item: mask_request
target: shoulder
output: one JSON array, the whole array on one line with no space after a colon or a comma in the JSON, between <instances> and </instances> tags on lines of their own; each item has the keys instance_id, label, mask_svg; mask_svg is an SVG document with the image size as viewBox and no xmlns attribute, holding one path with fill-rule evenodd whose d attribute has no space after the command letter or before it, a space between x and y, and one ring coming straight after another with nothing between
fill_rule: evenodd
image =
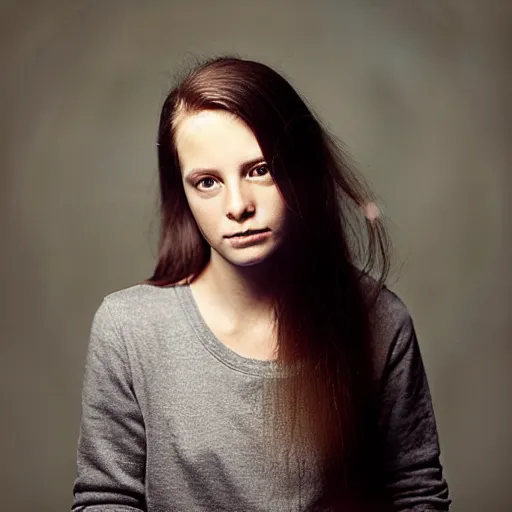
<instances>
[{"instance_id":1,"label":"shoulder","mask_svg":"<svg viewBox=\"0 0 512 512\"><path fill-rule=\"evenodd\" d=\"M166 304L168 305L176 301L176 296L173 286L164 287L145 284L135 284L135 285L111 292L103 297L103 302L117 315L123 315L146 314L155 308Z\"/></svg>"},{"instance_id":2,"label":"shoulder","mask_svg":"<svg viewBox=\"0 0 512 512\"><path fill-rule=\"evenodd\" d=\"M371 318L381 324L387 325L406 322L410 321L410 314L406 305L399 295L390 289L388 285L379 283L374 277L368 274L364 274L360 276L360 287L362 295L368 301L373 302ZM376 300L371 300L375 298L376 296Z\"/></svg>"},{"instance_id":3,"label":"shoulder","mask_svg":"<svg viewBox=\"0 0 512 512\"><path fill-rule=\"evenodd\" d=\"M97 309L95 315L95 322L110 323L110 327L116 329L120 335L127 334L147 333L149 329L168 324L175 324L180 321L183 312L178 293L176 293L174 286L163 287L146 284L138 284L109 293L104 296L100 305Z\"/></svg>"},{"instance_id":4,"label":"shoulder","mask_svg":"<svg viewBox=\"0 0 512 512\"><path fill-rule=\"evenodd\" d=\"M403 350L407 350L416 339L413 320L410 312L407 306L401 297L396 293L385 286L380 292L374 307L372 317L373 342L374 361L378 377L382 374L386 366L390 364L393 358Z\"/></svg>"},{"instance_id":5,"label":"shoulder","mask_svg":"<svg viewBox=\"0 0 512 512\"><path fill-rule=\"evenodd\" d=\"M377 325L380 330L389 331L406 328L411 326L412 322L411 314L407 306L401 297L395 292L390 289L385 285L381 290L376 302L374 312Z\"/></svg>"},{"instance_id":6,"label":"shoulder","mask_svg":"<svg viewBox=\"0 0 512 512\"><path fill-rule=\"evenodd\" d=\"M370 313L370 320L376 332L381 339L381 343L391 335L392 333L405 328L410 328L412 325L412 320L410 312L407 306L400 296L386 285L379 285L377 281L372 277L368 275L364 275L361 281L361 288L363 295L368 301L373 303Z\"/></svg>"},{"instance_id":7,"label":"shoulder","mask_svg":"<svg viewBox=\"0 0 512 512\"><path fill-rule=\"evenodd\" d=\"M94 316L91 329L89 349L91 353L100 354L99 358L121 360L132 369L139 369L139 375L158 366L162 359L168 358L169 353L173 352L191 332L190 323L183 302L183 290L178 286L168 286L164 287L145 284L137 284L105 295Z\"/></svg>"}]
</instances>

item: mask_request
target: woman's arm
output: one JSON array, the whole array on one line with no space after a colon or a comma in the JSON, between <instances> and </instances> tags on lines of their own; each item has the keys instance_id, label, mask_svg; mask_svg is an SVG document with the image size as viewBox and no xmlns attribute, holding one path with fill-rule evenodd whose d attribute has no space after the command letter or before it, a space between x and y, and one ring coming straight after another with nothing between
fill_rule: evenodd
<instances>
[{"instance_id":1,"label":"woman's arm","mask_svg":"<svg viewBox=\"0 0 512 512\"><path fill-rule=\"evenodd\" d=\"M380 418L387 486L392 497L395 510L416 512L449 510L448 486L444 478L440 458L440 449L436 424L429 387L412 319L403 303L393 311L395 329L382 379L382 390Z\"/></svg>"},{"instance_id":2,"label":"woman's arm","mask_svg":"<svg viewBox=\"0 0 512 512\"><path fill-rule=\"evenodd\" d=\"M108 300L104 299L93 319L86 361L82 395L82 414L77 454L77 475L74 483L72 511L97 512L130 512L146 510L144 483L146 450L145 443L145 429L141 413L134 394L127 352L122 339L115 327L108 306Z\"/></svg>"}]
</instances>

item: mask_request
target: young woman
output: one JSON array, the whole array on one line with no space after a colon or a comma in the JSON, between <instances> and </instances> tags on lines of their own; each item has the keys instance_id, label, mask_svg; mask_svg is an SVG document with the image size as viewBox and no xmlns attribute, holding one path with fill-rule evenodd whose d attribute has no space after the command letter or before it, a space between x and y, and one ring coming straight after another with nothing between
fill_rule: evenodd
<instances>
[{"instance_id":1,"label":"young woman","mask_svg":"<svg viewBox=\"0 0 512 512\"><path fill-rule=\"evenodd\" d=\"M190 71L168 95L161 112L158 140L161 204L161 235L157 267L149 280L105 296L93 319L84 380L73 511L359 511L448 510L450 501L439 458L440 449L429 389L411 317L402 301L385 286L389 245L383 220L368 189L353 170L339 144L330 136L290 84L279 73L260 63L231 57L208 60Z\"/></svg>"}]
</instances>

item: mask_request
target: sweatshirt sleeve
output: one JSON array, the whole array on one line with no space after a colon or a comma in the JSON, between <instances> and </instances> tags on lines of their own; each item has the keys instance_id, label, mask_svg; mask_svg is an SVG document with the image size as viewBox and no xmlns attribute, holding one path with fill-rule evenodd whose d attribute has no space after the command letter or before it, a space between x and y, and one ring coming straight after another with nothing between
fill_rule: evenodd
<instances>
[{"instance_id":1,"label":"sweatshirt sleeve","mask_svg":"<svg viewBox=\"0 0 512 512\"><path fill-rule=\"evenodd\" d=\"M386 484L392 498L394 510L416 512L449 510L450 503L448 487L443 475L440 459L440 449L435 417L425 370L412 320L404 304L399 310L396 326L383 376L380 426L383 437L383 449L386 472Z\"/></svg>"},{"instance_id":2,"label":"sweatshirt sleeve","mask_svg":"<svg viewBox=\"0 0 512 512\"><path fill-rule=\"evenodd\" d=\"M126 348L109 311L108 299L105 298L95 314L92 324L86 360L82 392L82 412L77 452L77 473L73 488L72 512L133 512L146 510L144 489L145 461L146 454L144 422L134 393Z\"/></svg>"}]
</instances>

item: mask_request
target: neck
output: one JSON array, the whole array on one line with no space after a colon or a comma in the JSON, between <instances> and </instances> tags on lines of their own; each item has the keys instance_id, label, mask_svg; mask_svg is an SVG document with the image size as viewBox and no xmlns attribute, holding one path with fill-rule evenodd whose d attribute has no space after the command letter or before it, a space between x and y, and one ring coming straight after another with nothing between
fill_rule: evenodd
<instances>
[{"instance_id":1,"label":"neck","mask_svg":"<svg viewBox=\"0 0 512 512\"><path fill-rule=\"evenodd\" d=\"M212 251L210 260L202 271L194 280L191 285L194 290L206 297L208 301L223 315L228 329L233 331L246 330L251 326L272 318L273 299L275 295L274 279L272 279L271 262L266 262L257 265L242 267L231 264Z\"/></svg>"}]
</instances>

